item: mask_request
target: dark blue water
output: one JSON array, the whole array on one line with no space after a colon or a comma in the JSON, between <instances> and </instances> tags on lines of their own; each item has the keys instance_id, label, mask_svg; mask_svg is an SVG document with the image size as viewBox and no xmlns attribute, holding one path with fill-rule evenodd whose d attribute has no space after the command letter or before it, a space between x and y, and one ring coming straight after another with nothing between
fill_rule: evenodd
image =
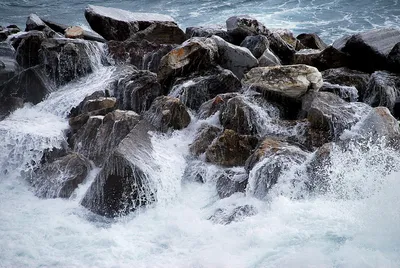
<instances>
[{"instance_id":1,"label":"dark blue water","mask_svg":"<svg viewBox=\"0 0 400 268\"><path fill-rule=\"evenodd\" d=\"M271 28L287 28L292 30L296 33L307 32L317 32L329 43L344 34L376 27L400 27L400 5L398 0L309 0L228 0L135 0L122 0L106 1L92 0L88 1L72 0L67 1L55 0L51 1L43 0L0 0L0 25L15 24L23 26L28 15L32 12L65 24L86 24L84 17L84 7L89 4L108 6L134 11L157 12L173 16L183 28L190 26L213 24L223 24L229 16L240 14L251 14Z\"/></svg>"}]
</instances>

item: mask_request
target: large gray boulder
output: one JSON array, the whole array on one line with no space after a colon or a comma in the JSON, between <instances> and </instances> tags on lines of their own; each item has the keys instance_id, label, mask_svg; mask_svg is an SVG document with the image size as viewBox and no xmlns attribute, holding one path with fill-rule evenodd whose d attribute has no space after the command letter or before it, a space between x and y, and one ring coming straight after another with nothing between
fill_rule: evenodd
<instances>
[{"instance_id":1,"label":"large gray boulder","mask_svg":"<svg viewBox=\"0 0 400 268\"><path fill-rule=\"evenodd\" d=\"M281 65L281 61L279 59L271 50L267 48L258 60L259 62L259 67L280 66Z\"/></svg>"},{"instance_id":2,"label":"large gray boulder","mask_svg":"<svg viewBox=\"0 0 400 268\"><path fill-rule=\"evenodd\" d=\"M269 48L269 41L267 37L263 35L258 35L254 36L247 36L239 46L244 47L250 50L250 52L255 56L253 57L259 58L262 56L265 51L265 50Z\"/></svg>"},{"instance_id":3,"label":"large gray boulder","mask_svg":"<svg viewBox=\"0 0 400 268\"><path fill-rule=\"evenodd\" d=\"M16 59L20 66L27 68L32 67L40 63L39 56L39 51L41 47L42 42L46 39L45 33L38 31L31 31L27 33L20 36L15 40L13 44L16 49Z\"/></svg>"},{"instance_id":4,"label":"large gray boulder","mask_svg":"<svg viewBox=\"0 0 400 268\"><path fill-rule=\"evenodd\" d=\"M210 37L217 45L219 53L219 64L223 67L230 70L240 79L242 78L243 74L252 68L258 65L258 61L251 53L247 48L245 48L233 45L227 42L221 38L217 36Z\"/></svg>"},{"instance_id":5,"label":"large gray boulder","mask_svg":"<svg viewBox=\"0 0 400 268\"><path fill-rule=\"evenodd\" d=\"M246 15L242 15L238 16L233 16L227 19L226 24L228 32L233 38L233 44L238 45L248 36L251 35L268 34L269 30L260 22L256 19L250 16Z\"/></svg>"},{"instance_id":6,"label":"large gray boulder","mask_svg":"<svg viewBox=\"0 0 400 268\"><path fill-rule=\"evenodd\" d=\"M202 26L190 27L186 28L186 39L189 39L193 37L210 37L214 35L218 36L222 38L226 41L231 43L233 42L232 38L228 33L226 27L217 25L213 25L209 26Z\"/></svg>"},{"instance_id":7,"label":"large gray boulder","mask_svg":"<svg viewBox=\"0 0 400 268\"><path fill-rule=\"evenodd\" d=\"M156 189L153 187L149 171L153 169L152 164L154 161L151 156L152 150L151 138L148 132L154 130L150 124L145 121L141 121L129 134L109 156L103 167L86 193L81 203L84 207L97 214L111 218L125 215L156 200Z\"/></svg>"}]
</instances>

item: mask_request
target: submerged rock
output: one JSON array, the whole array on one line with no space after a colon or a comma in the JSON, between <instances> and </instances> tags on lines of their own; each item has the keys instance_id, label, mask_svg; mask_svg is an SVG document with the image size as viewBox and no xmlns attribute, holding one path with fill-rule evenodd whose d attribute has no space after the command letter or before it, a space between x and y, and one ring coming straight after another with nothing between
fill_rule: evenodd
<instances>
[{"instance_id":1,"label":"submerged rock","mask_svg":"<svg viewBox=\"0 0 400 268\"><path fill-rule=\"evenodd\" d=\"M245 205L243 206L239 206L233 209L234 210L222 209L216 209L215 213L208 219L217 224L221 224L226 225L235 222L243 221L245 218L256 215L258 213L257 209L253 206L249 205Z\"/></svg>"},{"instance_id":2,"label":"submerged rock","mask_svg":"<svg viewBox=\"0 0 400 268\"><path fill-rule=\"evenodd\" d=\"M247 184L248 176L247 172L243 169L226 169L218 178L216 184L217 192L220 198L226 198L238 192L245 192Z\"/></svg>"}]
</instances>

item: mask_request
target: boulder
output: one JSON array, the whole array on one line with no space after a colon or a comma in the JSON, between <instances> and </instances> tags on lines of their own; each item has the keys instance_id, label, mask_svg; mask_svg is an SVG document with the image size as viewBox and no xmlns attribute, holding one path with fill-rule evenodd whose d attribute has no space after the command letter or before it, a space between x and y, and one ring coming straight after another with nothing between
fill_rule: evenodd
<instances>
[{"instance_id":1,"label":"boulder","mask_svg":"<svg viewBox=\"0 0 400 268\"><path fill-rule=\"evenodd\" d=\"M271 31L279 35L285 42L291 46L296 50L302 49L305 48L300 42L294 35L290 30L286 29L275 29Z\"/></svg>"},{"instance_id":2,"label":"boulder","mask_svg":"<svg viewBox=\"0 0 400 268\"><path fill-rule=\"evenodd\" d=\"M208 148L205 153L206 155L206 161L215 164L228 167L237 166L243 166L253 150L256 146L258 141L255 137L247 135L240 135L234 131L227 128Z\"/></svg>"},{"instance_id":3,"label":"boulder","mask_svg":"<svg viewBox=\"0 0 400 268\"><path fill-rule=\"evenodd\" d=\"M178 130L182 129L186 127L190 124L191 118L185 106L179 99L168 96L160 96L154 100L149 110L144 113L144 117L159 131L166 132L170 129Z\"/></svg>"},{"instance_id":4,"label":"boulder","mask_svg":"<svg viewBox=\"0 0 400 268\"><path fill-rule=\"evenodd\" d=\"M355 87L358 91L359 99L362 100L365 93L370 76L368 73L366 73L346 68L336 68L332 69L328 69L322 72L321 72L324 82L327 82L331 84L336 85L351 87Z\"/></svg>"},{"instance_id":5,"label":"boulder","mask_svg":"<svg viewBox=\"0 0 400 268\"><path fill-rule=\"evenodd\" d=\"M215 35L220 37L226 41L231 43L233 42L232 38L228 33L226 27L217 25L213 25L211 26L204 26L190 27L186 28L186 39L189 39L193 37L205 37L207 38L212 36Z\"/></svg>"},{"instance_id":6,"label":"boulder","mask_svg":"<svg viewBox=\"0 0 400 268\"><path fill-rule=\"evenodd\" d=\"M149 71L133 71L129 74L123 78L118 81L117 88L115 94L117 98L118 102L118 108L125 110L132 110L140 114L141 113L149 109L154 99L161 95L162 95L162 89L160 84L158 83L156 74Z\"/></svg>"},{"instance_id":7,"label":"boulder","mask_svg":"<svg viewBox=\"0 0 400 268\"><path fill-rule=\"evenodd\" d=\"M12 46L7 43L0 43L0 86L7 81L16 75L17 75L20 69L18 64L14 58L14 54L15 52Z\"/></svg>"},{"instance_id":8,"label":"boulder","mask_svg":"<svg viewBox=\"0 0 400 268\"><path fill-rule=\"evenodd\" d=\"M258 58L259 63L259 67L277 66L281 65L281 63L279 59L272 51L267 48L259 59Z\"/></svg>"},{"instance_id":9,"label":"boulder","mask_svg":"<svg viewBox=\"0 0 400 268\"><path fill-rule=\"evenodd\" d=\"M225 94L220 94L218 95L214 98L204 103L200 106L198 114L200 119L205 119L215 114L216 112L221 110L228 100L239 95L238 93L227 93Z\"/></svg>"},{"instance_id":10,"label":"boulder","mask_svg":"<svg viewBox=\"0 0 400 268\"><path fill-rule=\"evenodd\" d=\"M141 121L129 134L110 155L99 173L85 195L81 203L85 207L89 210L97 214L111 218L125 215L141 207L154 202L156 190L153 186L149 172L152 168L153 159L151 155L152 149L151 138L148 131L153 131L152 125L145 121Z\"/></svg>"},{"instance_id":11,"label":"boulder","mask_svg":"<svg viewBox=\"0 0 400 268\"><path fill-rule=\"evenodd\" d=\"M346 67L350 65L350 59L348 55L342 52L331 46L330 46L325 49L321 51L314 49L306 49L300 50L295 54L294 59L294 64L304 64L308 65L313 66L322 71L327 69L334 68Z\"/></svg>"},{"instance_id":12,"label":"boulder","mask_svg":"<svg viewBox=\"0 0 400 268\"><path fill-rule=\"evenodd\" d=\"M85 124L77 132L73 134L69 141L71 147L74 151L83 155L94 162L96 166L102 166L108 157L119 144L139 122L140 116L132 111L116 110L104 116L90 116Z\"/></svg>"},{"instance_id":13,"label":"boulder","mask_svg":"<svg viewBox=\"0 0 400 268\"><path fill-rule=\"evenodd\" d=\"M98 97L100 98L89 100L87 100L84 104L82 108L82 113L87 113L99 110L107 109L111 109L115 108L116 104L116 98L112 97Z\"/></svg>"},{"instance_id":14,"label":"boulder","mask_svg":"<svg viewBox=\"0 0 400 268\"><path fill-rule=\"evenodd\" d=\"M293 64L294 54L295 54L295 50L291 45L284 41L280 35L278 33L274 32L275 33L270 33L266 35L269 41L270 45L269 47L275 55L279 58L282 63L283 64L287 65L289 64Z\"/></svg>"},{"instance_id":15,"label":"boulder","mask_svg":"<svg viewBox=\"0 0 400 268\"><path fill-rule=\"evenodd\" d=\"M71 109L69 113L68 118L76 117L77 116L83 113L83 108L86 102L90 100L94 100L105 97L107 96L105 92L103 91L96 91L91 94L87 96L76 106Z\"/></svg>"},{"instance_id":16,"label":"boulder","mask_svg":"<svg viewBox=\"0 0 400 268\"><path fill-rule=\"evenodd\" d=\"M248 36L251 35L268 34L269 30L261 23L254 18L250 16L246 15L239 16L234 16L227 19L226 24L228 32L233 38L233 44L238 45Z\"/></svg>"},{"instance_id":17,"label":"boulder","mask_svg":"<svg viewBox=\"0 0 400 268\"><path fill-rule=\"evenodd\" d=\"M239 91L241 88L241 82L231 71L220 67L216 67L207 70L194 72L188 77L175 79L176 80L169 94L170 96L179 98L186 106L194 110L198 110L202 104L219 94Z\"/></svg>"},{"instance_id":18,"label":"boulder","mask_svg":"<svg viewBox=\"0 0 400 268\"><path fill-rule=\"evenodd\" d=\"M322 92L329 92L334 94L338 96L342 99L348 102L354 102L358 101L358 90L353 86L343 86L326 82L324 82L322 87L321 87L319 91Z\"/></svg>"},{"instance_id":19,"label":"boulder","mask_svg":"<svg viewBox=\"0 0 400 268\"><path fill-rule=\"evenodd\" d=\"M152 13L135 13L119 9L90 5L85 10L85 16L91 28L107 40L111 40L124 41L139 31L144 30L150 26L155 24L162 23L176 24L170 16Z\"/></svg>"},{"instance_id":20,"label":"boulder","mask_svg":"<svg viewBox=\"0 0 400 268\"><path fill-rule=\"evenodd\" d=\"M333 143L325 143L319 148L314 153L312 157L306 167L306 171L308 179L305 183L306 186L309 191L314 192L320 193L324 193L328 190L329 182L329 169L332 165L331 158L333 150L336 145Z\"/></svg>"},{"instance_id":21,"label":"boulder","mask_svg":"<svg viewBox=\"0 0 400 268\"><path fill-rule=\"evenodd\" d=\"M371 73L377 70L386 70L391 68L388 59L390 52L394 49L396 44L400 42L400 30L392 28L380 28L356 34L348 38L344 38L334 43L334 47L342 49L340 51L350 54L351 58L352 68ZM398 71L399 66L397 66Z\"/></svg>"},{"instance_id":22,"label":"boulder","mask_svg":"<svg viewBox=\"0 0 400 268\"><path fill-rule=\"evenodd\" d=\"M328 47L320 38L316 33L305 33L301 34L296 37L300 42L303 45L307 48L312 49L324 50L324 49Z\"/></svg>"},{"instance_id":23,"label":"boulder","mask_svg":"<svg viewBox=\"0 0 400 268\"><path fill-rule=\"evenodd\" d=\"M393 71L394 72L399 73L400 71L400 42L393 47L387 58L388 58L389 69Z\"/></svg>"},{"instance_id":24,"label":"boulder","mask_svg":"<svg viewBox=\"0 0 400 268\"><path fill-rule=\"evenodd\" d=\"M305 65L288 65L286 66L262 67L253 68L246 74L242 80L243 85L250 87L265 95L272 93L273 94L277 94L285 97L297 99L309 92L317 92L323 83L321 73L316 68Z\"/></svg>"},{"instance_id":25,"label":"boulder","mask_svg":"<svg viewBox=\"0 0 400 268\"><path fill-rule=\"evenodd\" d=\"M242 205L244 206L240 206L233 208L235 209L217 209L214 213L209 219L210 220L214 223L217 224L221 224L225 225L229 224L233 222L239 222L244 220L245 218L253 216L257 214L258 212L256 208L254 206L250 205Z\"/></svg>"},{"instance_id":26,"label":"boulder","mask_svg":"<svg viewBox=\"0 0 400 268\"><path fill-rule=\"evenodd\" d=\"M18 37L16 41L14 41L14 46L16 49L16 59L20 66L27 68L35 66L40 63L39 58L39 51L41 48L42 43L46 38L45 33L38 31L31 31Z\"/></svg>"},{"instance_id":27,"label":"boulder","mask_svg":"<svg viewBox=\"0 0 400 268\"><path fill-rule=\"evenodd\" d=\"M4 28L0 26L0 42L6 41L10 35L16 34L17 33L21 31L18 27L19 26L13 25L11 25Z\"/></svg>"},{"instance_id":28,"label":"boulder","mask_svg":"<svg viewBox=\"0 0 400 268\"><path fill-rule=\"evenodd\" d=\"M371 75L368 85L363 98L364 102L374 107L381 106L387 107L396 118L400 118L400 77L392 73L387 72L383 71L377 71Z\"/></svg>"},{"instance_id":29,"label":"boulder","mask_svg":"<svg viewBox=\"0 0 400 268\"><path fill-rule=\"evenodd\" d=\"M192 155L197 156L199 156L204 153L207 149L212 143L219 135L222 131L222 129L218 127L211 125L204 124L200 129L199 129L193 142L193 143L190 144L189 149Z\"/></svg>"},{"instance_id":30,"label":"boulder","mask_svg":"<svg viewBox=\"0 0 400 268\"><path fill-rule=\"evenodd\" d=\"M210 68L217 65L218 56L218 47L214 40L209 38L194 37L186 41L181 45L171 51L162 58L159 68L158 77L159 82L164 86L168 88L176 77L183 77L193 72Z\"/></svg>"},{"instance_id":31,"label":"boulder","mask_svg":"<svg viewBox=\"0 0 400 268\"><path fill-rule=\"evenodd\" d=\"M306 161L308 154L297 147L274 138L267 137L263 141L246 162L246 169L249 173L249 178L247 192L256 197L262 199L264 199L273 186L284 176L285 172L289 171L294 166L298 166Z\"/></svg>"},{"instance_id":32,"label":"boulder","mask_svg":"<svg viewBox=\"0 0 400 268\"><path fill-rule=\"evenodd\" d=\"M79 185L85 180L91 169L90 161L81 155L76 153L71 153L64 156L51 160L53 161L42 163L34 172L34 178L32 182L36 195L43 198L69 198Z\"/></svg>"},{"instance_id":33,"label":"boulder","mask_svg":"<svg viewBox=\"0 0 400 268\"><path fill-rule=\"evenodd\" d=\"M258 35L254 36L247 36L239 46L244 47L250 50L254 57L259 58L262 56L265 51L265 50L269 48L269 42L267 38L263 35Z\"/></svg>"},{"instance_id":34,"label":"boulder","mask_svg":"<svg viewBox=\"0 0 400 268\"><path fill-rule=\"evenodd\" d=\"M152 43L157 44L181 44L186 40L185 33L179 28L175 22L171 21L167 21L165 22L161 22L153 23L149 26L143 30L139 31L129 38L132 40L138 40L136 41L146 40Z\"/></svg>"},{"instance_id":35,"label":"boulder","mask_svg":"<svg viewBox=\"0 0 400 268\"><path fill-rule=\"evenodd\" d=\"M66 38L77 39L83 39L84 35L84 31L81 27L77 26L71 26L66 29L64 34Z\"/></svg>"},{"instance_id":36,"label":"boulder","mask_svg":"<svg viewBox=\"0 0 400 268\"><path fill-rule=\"evenodd\" d=\"M217 179L216 185L217 191L218 194L221 199L226 198L238 192L245 192L248 180L248 175L246 171L242 168L238 169L228 169L223 172Z\"/></svg>"},{"instance_id":37,"label":"boulder","mask_svg":"<svg viewBox=\"0 0 400 268\"><path fill-rule=\"evenodd\" d=\"M243 74L252 68L258 65L258 61L251 53L248 49L233 45L227 42L221 38L217 36L210 37L217 45L219 53L219 63L222 67L230 70L240 79L242 78Z\"/></svg>"},{"instance_id":38,"label":"boulder","mask_svg":"<svg viewBox=\"0 0 400 268\"><path fill-rule=\"evenodd\" d=\"M26 22L26 26L25 31L29 31L36 30L41 31L46 28L46 24L35 14L30 14L28 17Z\"/></svg>"}]
</instances>

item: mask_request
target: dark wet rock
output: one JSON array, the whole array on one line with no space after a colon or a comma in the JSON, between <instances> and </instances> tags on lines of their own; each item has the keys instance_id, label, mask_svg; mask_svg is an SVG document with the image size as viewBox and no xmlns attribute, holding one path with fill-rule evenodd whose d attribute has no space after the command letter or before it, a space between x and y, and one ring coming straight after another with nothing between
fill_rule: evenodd
<instances>
[{"instance_id":1,"label":"dark wet rock","mask_svg":"<svg viewBox=\"0 0 400 268\"><path fill-rule=\"evenodd\" d=\"M200 128L196 134L196 138L194 139L193 143L190 144L189 149L192 155L197 156L199 156L204 153L207 149L212 143L219 135L222 131L222 129L218 127L212 125L208 125L206 124Z\"/></svg>"},{"instance_id":2,"label":"dark wet rock","mask_svg":"<svg viewBox=\"0 0 400 268\"><path fill-rule=\"evenodd\" d=\"M226 198L238 192L245 192L248 180L248 176L247 172L243 169L226 169L218 178L216 184L217 192L220 198Z\"/></svg>"},{"instance_id":3,"label":"dark wet rock","mask_svg":"<svg viewBox=\"0 0 400 268\"><path fill-rule=\"evenodd\" d=\"M288 171L294 166L300 165L306 161L307 157L307 153L306 153L297 147L274 138L269 138L267 137L259 146L246 162L246 168L249 172L248 192L256 197L261 199L265 198L271 189L281 178Z\"/></svg>"},{"instance_id":4,"label":"dark wet rock","mask_svg":"<svg viewBox=\"0 0 400 268\"><path fill-rule=\"evenodd\" d=\"M353 35L348 38L343 38L333 44L337 48L341 48L341 51L350 54L351 58L352 68L371 73L377 70L386 70L391 68L387 57L394 48L396 44L400 42L400 30L392 28L382 28L368 31Z\"/></svg>"},{"instance_id":5,"label":"dark wet rock","mask_svg":"<svg viewBox=\"0 0 400 268\"><path fill-rule=\"evenodd\" d=\"M321 146L313 155L311 159L307 165L306 170L309 179L305 183L308 190L315 192L319 192L323 193L327 191L328 184L329 178L329 169L332 165L331 158L335 145L334 143L326 143Z\"/></svg>"},{"instance_id":6,"label":"dark wet rock","mask_svg":"<svg viewBox=\"0 0 400 268\"><path fill-rule=\"evenodd\" d=\"M149 26L143 30L139 31L129 38L137 41L144 40L143 39L155 44L181 44L186 40L185 33L179 28L175 22L171 21L167 21L165 22L161 22L153 23Z\"/></svg>"},{"instance_id":7,"label":"dark wet rock","mask_svg":"<svg viewBox=\"0 0 400 268\"><path fill-rule=\"evenodd\" d=\"M257 119L256 113L252 107L240 96L231 98L222 106L220 116L220 121L222 125L225 129L229 129L233 130L239 134L252 135L258 134L257 123Z\"/></svg>"},{"instance_id":8,"label":"dark wet rock","mask_svg":"<svg viewBox=\"0 0 400 268\"><path fill-rule=\"evenodd\" d=\"M259 67L277 66L281 65L281 63L279 59L272 51L267 48L258 60L259 62Z\"/></svg>"},{"instance_id":9,"label":"dark wet rock","mask_svg":"<svg viewBox=\"0 0 400 268\"><path fill-rule=\"evenodd\" d=\"M303 45L307 48L323 50L328 47L320 38L317 34L313 33L304 33L302 34L301 34L296 37L300 42Z\"/></svg>"},{"instance_id":10,"label":"dark wet rock","mask_svg":"<svg viewBox=\"0 0 400 268\"><path fill-rule=\"evenodd\" d=\"M215 213L208 219L217 224L221 224L225 225L230 224L234 222L239 222L244 220L245 218L253 216L257 214L258 213L257 209L253 206L249 205L245 205L243 206L239 206L233 209L234 210L222 209L216 209Z\"/></svg>"},{"instance_id":11,"label":"dark wet rock","mask_svg":"<svg viewBox=\"0 0 400 268\"><path fill-rule=\"evenodd\" d=\"M307 65L314 66L316 61L317 61L318 56L321 54L321 50L317 49L303 49L298 51L297 51L294 56L294 64L303 64Z\"/></svg>"},{"instance_id":12,"label":"dark wet rock","mask_svg":"<svg viewBox=\"0 0 400 268\"><path fill-rule=\"evenodd\" d=\"M271 33L267 35L267 37L270 43L270 50L279 58L282 63L283 64L287 65L288 64L293 64L294 54L295 54L295 50L293 47L283 40L281 36L277 33Z\"/></svg>"},{"instance_id":13,"label":"dark wet rock","mask_svg":"<svg viewBox=\"0 0 400 268\"><path fill-rule=\"evenodd\" d=\"M91 169L90 161L81 155L76 153L73 153L54 159L50 162L47 162L39 166L34 172L35 179L32 182L34 188L37 196L45 198L55 198L59 197L64 198L69 198L76 189L85 179Z\"/></svg>"},{"instance_id":14,"label":"dark wet rock","mask_svg":"<svg viewBox=\"0 0 400 268\"><path fill-rule=\"evenodd\" d=\"M178 98L174 98L169 96L160 96L154 100L150 108L144 115L144 116L158 131L167 132L169 129L178 130L182 129L186 127L190 124L191 118L185 106Z\"/></svg>"},{"instance_id":15,"label":"dark wet rock","mask_svg":"<svg viewBox=\"0 0 400 268\"><path fill-rule=\"evenodd\" d=\"M321 71L324 82L328 82L334 85L338 85L351 87L355 87L359 94L360 100L362 100L365 93L370 76L368 73L366 73L346 68L335 68L333 69L329 69L322 72Z\"/></svg>"},{"instance_id":16,"label":"dark wet rock","mask_svg":"<svg viewBox=\"0 0 400 268\"><path fill-rule=\"evenodd\" d=\"M269 48L269 42L267 38L263 35L258 35L254 36L247 36L239 46L244 47L250 50L254 57L259 58L263 55L264 51Z\"/></svg>"},{"instance_id":17,"label":"dark wet rock","mask_svg":"<svg viewBox=\"0 0 400 268\"><path fill-rule=\"evenodd\" d=\"M309 92L317 92L322 85L322 77L320 72L316 68L305 65L286 65L288 66L260 67L251 69L244 77L242 81L243 85L250 87L263 94L269 94L271 93L294 99L299 98Z\"/></svg>"},{"instance_id":18,"label":"dark wet rock","mask_svg":"<svg viewBox=\"0 0 400 268\"><path fill-rule=\"evenodd\" d=\"M154 202L155 198L156 189L151 187L151 179L148 172L154 160L151 158L152 147L149 132L154 130L150 124L145 121L141 121L129 134L110 155L99 173L85 195L81 203L84 207L97 214L111 218L125 215L141 207Z\"/></svg>"},{"instance_id":19,"label":"dark wet rock","mask_svg":"<svg viewBox=\"0 0 400 268\"><path fill-rule=\"evenodd\" d=\"M335 68L346 67L350 65L350 59L348 55L342 52L331 46L330 46L325 49L321 51L314 49L307 49L301 50L296 53L294 57L294 64L304 64L316 67L321 71L328 69Z\"/></svg>"},{"instance_id":20,"label":"dark wet rock","mask_svg":"<svg viewBox=\"0 0 400 268\"><path fill-rule=\"evenodd\" d=\"M195 110L198 110L202 104L219 94L239 91L241 88L241 82L231 71L220 67L192 73L189 77L177 79L174 84L169 95L178 98L188 107Z\"/></svg>"},{"instance_id":21,"label":"dark wet rock","mask_svg":"<svg viewBox=\"0 0 400 268\"><path fill-rule=\"evenodd\" d=\"M260 22L250 16L246 15L242 15L240 16L234 16L227 19L226 24L228 32L232 37L233 44L238 45L248 36L251 35L268 34L269 30Z\"/></svg>"},{"instance_id":22,"label":"dark wet rock","mask_svg":"<svg viewBox=\"0 0 400 268\"><path fill-rule=\"evenodd\" d=\"M92 72L92 66L88 49L89 46L94 46L94 44L88 43L88 41L65 39L47 39L41 43L41 45L38 57L39 63L43 64L48 76L58 85L63 85L77 78L82 77Z\"/></svg>"},{"instance_id":23,"label":"dark wet rock","mask_svg":"<svg viewBox=\"0 0 400 268\"><path fill-rule=\"evenodd\" d=\"M6 41L10 35L16 34L17 33L21 31L18 27L19 26L14 25L10 25L5 28L4 28L0 26L0 42Z\"/></svg>"},{"instance_id":24,"label":"dark wet rock","mask_svg":"<svg viewBox=\"0 0 400 268\"><path fill-rule=\"evenodd\" d=\"M13 44L16 49L16 59L20 66L27 68L35 66L40 63L39 56L39 51L41 48L42 43L46 38L43 32L37 31L31 31L27 33L18 37L18 38Z\"/></svg>"},{"instance_id":25,"label":"dark wet rock","mask_svg":"<svg viewBox=\"0 0 400 268\"><path fill-rule=\"evenodd\" d=\"M87 113L99 110L107 109L111 109L115 108L116 104L116 98L112 97L102 97L95 99L91 100L87 100L84 104L82 108L82 112L85 113Z\"/></svg>"},{"instance_id":26,"label":"dark wet rock","mask_svg":"<svg viewBox=\"0 0 400 268\"><path fill-rule=\"evenodd\" d=\"M85 10L85 15L86 19L93 30L101 35L107 40L111 40L124 41L139 31L145 30L148 27L158 23L171 23L176 24L171 17L165 15L149 13L135 13L119 9L89 5Z\"/></svg>"},{"instance_id":27,"label":"dark wet rock","mask_svg":"<svg viewBox=\"0 0 400 268\"><path fill-rule=\"evenodd\" d=\"M98 166L102 166L104 162L111 153L139 122L140 116L132 111L116 110L104 116L90 116L85 124L77 132L73 134L69 141L71 147L75 151L83 155L93 161Z\"/></svg>"},{"instance_id":28,"label":"dark wet rock","mask_svg":"<svg viewBox=\"0 0 400 268\"><path fill-rule=\"evenodd\" d=\"M218 47L214 40L210 38L195 37L186 41L180 46L174 49L164 56L161 61L158 73L158 79L162 85L168 88L176 77L183 77L193 72L203 70L217 65L217 61L219 56L218 51Z\"/></svg>"},{"instance_id":29,"label":"dark wet rock","mask_svg":"<svg viewBox=\"0 0 400 268\"><path fill-rule=\"evenodd\" d=\"M227 128L208 148L206 151L206 160L211 163L223 166L240 166L244 165L246 160L250 155L253 150L256 146L258 141L255 137L247 135L240 135L234 131Z\"/></svg>"},{"instance_id":30,"label":"dark wet rock","mask_svg":"<svg viewBox=\"0 0 400 268\"><path fill-rule=\"evenodd\" d=\"M290 30L286 29L275 29L271 31L279 35L284 41L295 49L298 50L304 48L305 48L300 42L294 35Z\"/></svg>"},{"instance_id":31,"label":"dark wet rock","mask_svg":"<svg viewBox=\"0 0 400 268\"><path fill-rule=\"evenodd\" d=\"M400 73L400 42L393 47L393 48L389 54L387 58L388 58L389 69L393 71L393 72Z\"/></svg>"},{"instance_id":32,"label":"dark wet rock","mask_svg":"<svg viewBox=\"0 0 400 268\"><path fill-rule=\"evenodd\" d=\"M207 38L212 36L215 35L220 37L226 41L231 43L233 42L232 38L228 33L226 28L222 26L216 25L212 25L214 26L204 26L190 27L186 28L186 39L189 39L193 37L207 37Z\"/></svg>"},{"instance_id":33,"label":"dark wet rock","mask_svg":"<svg viewBox=\"0 0 400 268\"><path fill-rule=\"evenodd\" d=\"M129 74L123 78L118 81L117 88L115 94L117 98L118 102L118 108L126 110L132 110L138 113L141 113L149 109L154 99L161 95L162 95L162 89L160 84L158 83L156 74L149 71L133 71Z\"/></svg>"},{"instance_id":34,"label":"dark wet rock","mask_svg":"<svg viewBox=\"0 0 400 268\"><path fill-rule=\"evenodd\" d=\"M0 43L0 86L7 81L19 73L20 68L18 64L14 58L14 54L15 52L11 45L7 43Z\"/></svg>"},{"instance_id":35,"label":"dark wet rock","mask_svg":"<svg viewBox=\"0 0 400 268\"><path fill-rule=\"evenodd\" d=\"M27 19L26 24L26 26L25 31L29 31L36 30L40 31L46 28L46 24L35 14L30 14Z\"/></svg>"},{"instance_id":36,"label":"dark wet rock","mask_svg":"<svg viewBox=\"0 0 400 268\"><path fill-rule=\"evenodd\" d=\"M47 77L43 72L40 66L30 68L26 69L2 85L0 85L0 98L2 105L0 105L0 118L5 116L16 109L21 107L21 103L28 102L36 104L42 101L46 95L53 91L54 87Z\"/></svg>"},{"instance_id":37,"label":"dark wet rock","mask_svg":"<svg viewBox=\"0 0 400 268\"><path fill-rule=\"evenodd\" d=\"M105 97L107 96L105 92L103 91L96 91L91 94L85 97L77 106L72 108L68 116L70 118L78 116L78 115L83 113L83 108L86 102L90 100L94 100Z\"/></svg>"},{"instance_id":38,"label":"dark wet rock","mask_svg":"<svg viewBox=\"0 0 400 268\"><path fill-rule=\"evenodd\" d=\"M225 93L227 94L222 94L218 95L214 98L202 104L199 109L199 113L198 113L200 118L203 119L207 118L213 115L218 111L220 111L223 106L225 105L228 100L239 95L238 93Z\"/></svg>"},{"instance_id":39,"label":"dark wet rock","mask_svg":"<svg viewBox=\"0 0 400 268\"><path fill-rule=\"evenodd\" d=\"M400 118L400 77L395 74L383 71L377 71L371 75L370 79L368 83L367 88L364 95L364 102L374 107L381 106L387 107L392 113L396 118Z\"/></svg>"},{"instance_id":40,"label":"dark wet rock","mask_svg":"<svg viewBox=\"0 0 400 268\"><path fill-rule=\"evenodd\" d=\"M324 82L323 86L321 87L319 91L322 92L329 92L334 94L338 96L342 99L348 102L354 102L358 101L358 92L356 88L352 86L343 86L335 84L331 84L327 82Z\"/></svg>"}]
</instances>

